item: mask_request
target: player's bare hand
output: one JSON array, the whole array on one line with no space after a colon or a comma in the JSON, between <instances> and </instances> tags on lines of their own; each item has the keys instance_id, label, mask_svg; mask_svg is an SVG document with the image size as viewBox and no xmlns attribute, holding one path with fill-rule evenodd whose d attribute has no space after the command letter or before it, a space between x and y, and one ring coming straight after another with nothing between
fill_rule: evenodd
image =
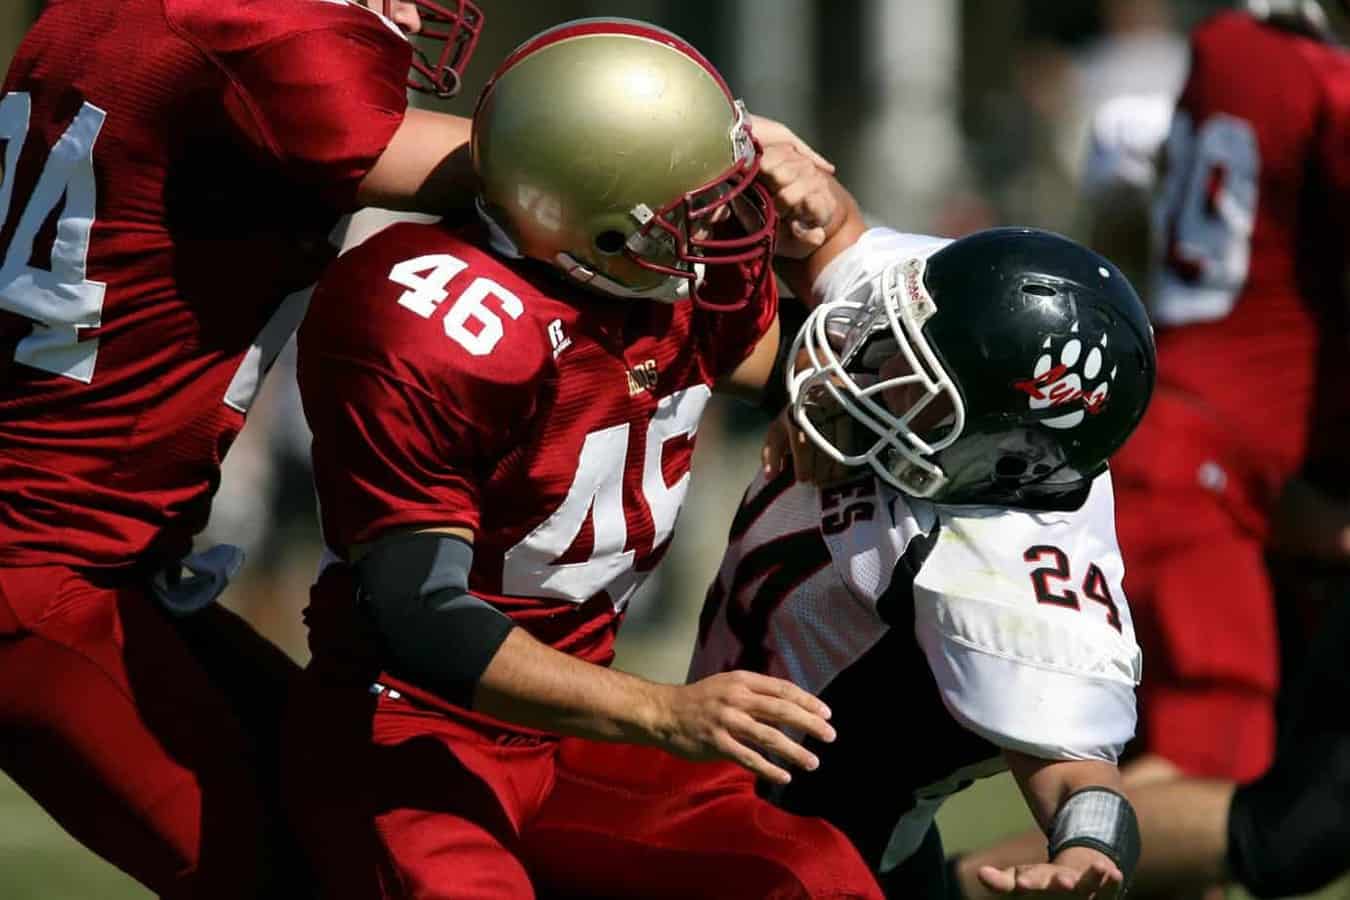
<instances>
[{"instance_id":1,"label":"player's bare hand","mask_svg":"<svg viewBox=\"0 0 1350 900\"><path fill-rule=\"evenodd\" d=\"M795 768L813 771L820 763L816 756L785 734L781 729L793 729L827 743L834 740L835 732L828 722L829 708L815 696L788 681L746 671L734 671L710 676L694 683L670 688L664 724L656 729L665 748L688 759L701 760L729 759L738 763L759 776L775 783L787 783L792 778L786 769L769 761L768 754Z\"/></svg>"},{"instance_id":2,"label":"player's bare hand","mask_svg":"<svg viewBox=\"0 0 1350 900\"><path fill-rule=\"evenodd\" d=\"M1054 861L1000 869L990 866L982 867L977 874L982 884L996 895L1049 898L1084 898L1088 900L1116 900L1122 895L1124 879L1118 867L1103 854L1090 848L1072 847L1058 854Z\"/></svg>"},{"instance_id":3,"label":"player's bare hand","mask_svg":"<svg viewBox=\"0 0 1350 900\"><path fill-rule=\"evenodd\" d=\"M779 219L777 253L784 257L804 258L825 243L843 214L843 205L832 176L790 143L765 145L761 162L760 179L773 196Z\"/></svg>"},{"instance_id":4,"label":"player's bare hand","mask_svg":"<svg viewBox=\"0 0 1350 900\"><path fill-rule=\"evenodd\" d=\"M810 159L813 164L824 171L833 174L835 170L835 166L798 136L786 125L776 120L762 116L750 114L752 132L763 147L778 144L787 144L803 155Z\"/></svg>"},{"instance_id":5,"label":"player's bare hand","mask_svg":"<svg viewBox=\"0 0 1350 900\"><path fill-rule=\"evenodd\" d=\"M819 485L828 485L856 477L858 471L839 463L818 449L805 432L796 426L790 410L786 409L769 426L761 452L761 457L766 478L773 479L791 464L796 480Z\"/></svg>"}]
</instances>

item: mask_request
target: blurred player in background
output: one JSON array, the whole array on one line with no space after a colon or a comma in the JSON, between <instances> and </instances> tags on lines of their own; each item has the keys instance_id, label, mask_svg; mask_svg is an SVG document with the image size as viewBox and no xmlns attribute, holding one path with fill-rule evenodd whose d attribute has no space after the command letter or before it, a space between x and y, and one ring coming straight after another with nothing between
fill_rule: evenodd
<instances>
[{"instance_id":1,"label":"blurred player in background","mask_svg":"<svg viewBox=\"0 0 1350 900\"><path fill-rule=\"evenodd\" d=\"M628 814L599 836L599 856L548 842L566 865L534 872L525 837L550 801L560 734L651 744L693 759L731 759L775 781L789 777L767 754L797 769L816 764L779 726L832 740L823 704L789 682L740 671L686 686L659 685L609 669L615 633L629 599L664 554L688 485L694 434L713 389L758 394L776 357L775 194L799 224L808 215L818 245L831 218L810 199L813 163L780 144L770 176L744 110L710 62L679 37L639 21L591 19L562 24L527 41L503 62L480 98L472 129L481 222L394 225L341 258L321 283L300 335L299 380L311 428L325 539L341 560L323 574L308 613L314 655L295 709L287 778L298 826L328 897L530 897L539 886L581 897L879 897L868 870L844 837L823 822L789 816L747 792L709 790L702 809L679 817L625 795ZM630 827L639 816L661 823L651 840ZM373 634L378 654L353 655L364 633ZM553 808L564 819L586 812L565 802ZM695 765L663 756L672 770Z\"/></svg>"},{"instance_id":2,"label":"blurred player in background","mask_svg":"<svg viewBox=\"0 0 1350 900\"><path fill-rule=\"evenodd\" d=\"M48 3L9 67L0 106L0 672L0 765L76 838L162 896L242 898L302 893L290 880L294 855L273 845L279 815L272 812L276 719L293 664L242 621L210 603L241 560L222 547L181 565L206 517L219 467L269 366L306 307L306 289L334 254L326 239L341 215L365 203L439 211L468 188L465 121L406 109L407 85L448 94L456 85L483 22L478 9L464 0L385 0L370 11L358 3L177 0L64 0ZM416 56L404 32L422 32L439 41L433 57Z\"/></svg>"},{"instance_id":3,"label":"blurred player in background","mask_svg":"<svg viewBox=\"0 0 1350 900\"><path fill-rule=\"evenodd\" d=\"M1325 595L1343 604L1343 570L1350 553L1350 486L1343 467L1350 417L1345 250L1350 244L1350 57L1337 43L1319 4L1264 2L1214 17L1195 30L1191 74L1180 99L1161 160L1162 181L1154 209L1150 309L1158 330L1160 385L1150 415L1116 460L1120 536L1147 666L1141 692L1141 742L1127 775L1132 790L1146 783L1157 804L1140 808L1146 848L1169 854L1156 865L1174 867L1182 845L1167 836L1204 804L1188 799L1183 774L1238 784L1255 778L1269 767L1276 744L1276 694L1281 675L1280 638L1285 646L1284 673L1298 670L1306 628ZM1246 884L1268 885L1303 846L1311 853L1321 845L1302 830L1286 829L1284 845L1235 838L1234 851L1247 854L1229 870ZM1237 795L1271 805L1296 763L1282 762L1268 777ZM1151 876L1155 860L1146 849L1140 888L1179 894L1195 890L1195 879ZM982 863L1024 853L1027 840L961 861L962 885L978 897L973 872ZM1234 802L1234 821L1262 818L1242 800ZM1137 118L1131 143L1146 143L1147 122ZM1333 775L1326 796L1343 790ZM1307 828L1331 828L1319 819Z\"/></svg>"},{"instance_id":4,"label":"blurred player in background","mask_svg":"<svg viewBox=\"0 0 1350 900\"><path fill-rule=\"evenodd\" d=\"M1160 391L1150 416L1115 466L1122 489L1121 540L1131 564L1132 595L1148 598L1137 607L1155 680L1146 679L1142 693L1144 747L1179 771L1248 781L1268 767L1273 752L1279 663L1271 583L1262 554L1267 545L1302 560L1276 563L1282 604L1297 604L1306 559L1336 551L1272 529L1280 497L1297 478L1296 492L1315 492L1350 513L1343 455L1350 442L1350 367L1345 365L1347 327L1345 250L1350 244L1350 59L1308 13L1317 4L1261 4L1262 15L1226 12L1201 25L1192 36L1192 65L1161 160L1162 179L1155 206L1150 311L1159 333Z\"/></svg>"}]
</instances>

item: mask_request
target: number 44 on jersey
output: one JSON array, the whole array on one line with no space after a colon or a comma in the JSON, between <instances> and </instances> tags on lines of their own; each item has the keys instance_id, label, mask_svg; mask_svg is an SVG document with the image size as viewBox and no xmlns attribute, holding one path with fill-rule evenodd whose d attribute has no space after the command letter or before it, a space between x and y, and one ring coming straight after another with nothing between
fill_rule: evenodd
<instances>
[{"instance_id":1,"label":"number 44 on jersey","mask_svg":"<svg viewBox=\"0 0 1350 900\"><path fill-rule=\"evenodd\" d=\"M97 356L98 340L79 341L79 330L100 325L106 285L86 279L87 258L96 209L96 188L93 161L94 147L107 116L103 109L86 102L51 150L36 184L22 209L0 264L0 308L36 322L34 330L16 344L15 360L22 364L86 383L92 381ZM0 227L10 228L19 158L28 135L32 105L29 93L15 92L0 99L0 141L4 142L3 170L0 174ZM50 252L50 268L33 268L34 245L39 231L59 206L62 210Z\"/></svg>"}]
</instances>

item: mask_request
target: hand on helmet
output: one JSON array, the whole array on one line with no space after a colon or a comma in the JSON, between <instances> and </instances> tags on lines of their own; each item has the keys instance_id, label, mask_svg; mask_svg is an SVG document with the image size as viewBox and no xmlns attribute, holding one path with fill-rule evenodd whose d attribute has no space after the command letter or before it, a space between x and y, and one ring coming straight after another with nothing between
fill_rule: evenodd
<instances>
[{"instance_id":1,"label":"hand on helmet","mask_svg":"<svg viewBox=\"0 0 1350 900\"><path fill-rule=\"evenodd\" d=\"M764 148L777 144L786 144L811 160L814 165L831 175L835 172L835 166L794 133L788 126L776 120L750 113L751 132Z\"/></svg>"},{"instance_id":2,"label":"hand on helmet","mask_svg":"<svg viewBox=\"0 0 1350 900\"><path fill-rule=\"evenodd\" d=\"M833 231L831 227L841 215L841 205L833 177L791 143L777 143L764 146L759 178L773 196L779 217L776 254L791 258L804 258L823 245Z\"/></svg>"}]
</instances>

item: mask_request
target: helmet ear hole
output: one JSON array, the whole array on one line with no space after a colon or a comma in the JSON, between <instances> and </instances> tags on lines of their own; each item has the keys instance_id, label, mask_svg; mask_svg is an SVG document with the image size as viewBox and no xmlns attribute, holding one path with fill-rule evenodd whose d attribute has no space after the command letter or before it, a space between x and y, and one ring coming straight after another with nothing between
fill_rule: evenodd
<instances>
[{"instance_id":1,"label":"helmet ear hole","mask_svg":"<svg viewBox=\"0 0 1350 900\"><path fill-rule=\"evenodd\" d=\"M995 466L995 473L998 478L1018 478L1025 474L1028 466L1027 461L1019 457L1013 456L1006 456L999 458Z\"/></svg>"},{"instance_id":2,"label":"helmet ear hole","mask_svg":"<svg viewBox=\"0 0 1350 900\"><path fill-rule=\"evenodd\" d=\"M1048 285L1037 283L1031 283L1023 285L1021 289L1023 293L1041 297L1056 297L1058 292L1052 287Z\"/></svg>"},{"instance_id":3,"label":"helmet ear hole","mask_svg":"<svg viewBox=\"0 0 1350 900\"><path fill-rule=\"evenodd\" d=\"M616 230L610 229L601 232L595 236L593 243L597 251L605 255L615 255L621 252L624 248L626 240L623 234Z\"/></svg>"}]
</instances>

